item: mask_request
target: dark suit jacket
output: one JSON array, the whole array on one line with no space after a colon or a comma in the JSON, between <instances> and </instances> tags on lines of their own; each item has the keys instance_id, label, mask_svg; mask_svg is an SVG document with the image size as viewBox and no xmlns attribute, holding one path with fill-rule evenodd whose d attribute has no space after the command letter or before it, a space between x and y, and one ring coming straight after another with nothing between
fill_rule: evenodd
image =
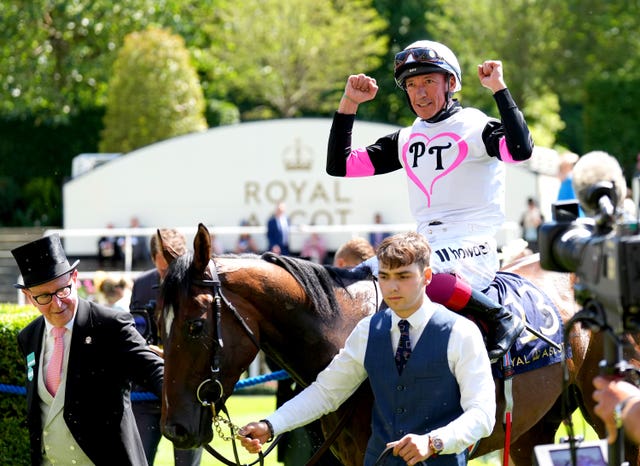
<instances>
[{"instance_id":1,"label":"dark suit jacket","mask_svg":"<svg viewBox=\"0 0 640 466\"><path fill-rule=\"evenodd\" d=\"M130 304L130 309L141 309L152 300L157 300L159 291L160 275L156 268L154 268L144 272L134 280Z\"/></svg>"},{"instance_id":2,"label":"dark suit jacket","mask_svg":"<svg viewBox=\"0 0 640 466\"><path fill-rule=\"evenodd\" d=\"M131 465L138 466L147 464L135 421L131 410L130 389L132 380L152 389L157 396L161 396L163 373L163 360L150 350L135 328L132 316L127 312L117 311L80 299L74 323L68 363L63 417L75 439L89 458L97 465ZM44 317L39 316L18 334L18 342L24 356L34 353L36 363L33 378L26 383L28 412L27 419L30 435L32 465L42 464L41 445L42 430L40 404L37 388L40 356L45 325Z\"/></svg>"},{"instance_id":3,"label":"dark suit jacket","mask_svg":"<svg viewBox=\"0 0 640 466\"><path fill-rule=\"evenodd\" d=\"M147 309L147 306L153 301L157 302L159 291L160 275L155 267L146 271L137 277L133 282L132 293L130 301L130 311L146 309L149 320L149 332L155 333L152 343L158 343L159 337L157 334L157 327L155 319L155 311ZM144 401L137 401L137 403L144 403L147 407L154 406L158 411L161 407L160 400L146 400ZM133 391L146 391L144 386L134 385Z\"/></svg>"},{"instance_id":4,"label":"dark suit jacket","mask_svg":"<svg viewBox=\"0 0 640 466\"><path fill-rule=\"evenodd\" d=\"M281 228L280 223L276 217L272 215L267 223L267 227L268 249L271 250L274 245L279 245L281 250L281 255L289 255L289 247L288 240L286 244L284 242L284 234Z\"/></svg>"}]
</instances>

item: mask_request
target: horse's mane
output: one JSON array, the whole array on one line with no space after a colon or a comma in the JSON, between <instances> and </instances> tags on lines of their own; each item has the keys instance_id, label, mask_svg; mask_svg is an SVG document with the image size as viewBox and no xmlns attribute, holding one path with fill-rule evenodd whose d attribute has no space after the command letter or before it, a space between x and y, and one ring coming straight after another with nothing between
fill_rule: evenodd
<instances>
[{"instance_id":1,"label":"horse's mane","mask_svg":"<svg viewBox=\"0 0 640 466\"><path fill-rule=\"evenodd\" d=\"M235 258L261 258L285 269L301 286L311 301L313 307L320 318L330 320L337 314L340 308L334 293L334 286L345 288L353 282L372 278L371 270L367 267L355 270L350 270L336 267L320 265L307 260L286 256L282 256L267 252L260 256L227 254L216 257ZM162 285L162 303L169 304L167 297L177 295L185 295L189 293L189 272L193 259L193 253L189 251L175 259L169 268Z\"/></svg>"},{"instance_id":2,"label":"horse's mane","mask_svg":"<svg viewBox=\"0 0 640 466\"><path fill-rule=\"evenodd\" d=\"M371 278L371 269L365 268L353 271L329 266L325 266L303 259L286 256L281 256L267 251L261 256L265 260L283 268L294 277L303 288L319 316L324 319L333 318L340 308L334 293L334 288L336 284L346 289L347 284L360 280Z\"/></svg>"}]
</instances>

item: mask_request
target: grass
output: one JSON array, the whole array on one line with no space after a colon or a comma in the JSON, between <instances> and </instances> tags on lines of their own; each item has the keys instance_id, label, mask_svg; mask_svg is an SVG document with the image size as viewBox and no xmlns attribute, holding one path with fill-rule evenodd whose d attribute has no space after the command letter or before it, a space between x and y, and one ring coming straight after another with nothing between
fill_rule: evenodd
<instances>
[{"instance_id":1,"label":"grass","mask_svg":"<svg viewBox=\"0 0 640 466\"><path fill-rule=\"evenodd\" d=\"M238 426L242 426L249 422L261 419L272 413L275 408L275 395L234 395L226 403L233 422ZM162 438L156 457L154 466L174 466L173 449L169 440ZM582 435L587 440L596 440L597 436L591 427L587 424L579 413L575 413L573 417L574 431L575 435ZM501 452L495 452L469 462L469 466L501 466ZM212 447L229 459L233 461L233 451L230 442L225 442L216 437L212 443ZM221 464L206 451L202 455L201 466L217 466ZM249 454L238 445L241 463L245 464L253 462L257 457ZM275 450L265 458L265 466L284 466L276 460L277 454ZM557 443L561 437L566 436L566 431L562 425L555 437ZM225 435L229 430L225 429Z\"/></svg>"},{"instance_id":2,"label":"grass","mask_svg":"<svg viewBox=\"0 0 640 466\"><path fill-rule=\"evenodd\" d=\"M275 410L275 395L233 395L227 402L227 407L233 423L238 426L242 426L252 421L262 419ZM173 449L170 441L163 437L159 446L154 466L174 466ZM233 453L231 442L225 442L215 435L211 446L228 459L233 461ZM204 450L202 457L201 466L219 466L221 463ZM240 460L244 464L253 462L258 457L247 452L238 444ZM277 454L275 450L265 458L265 466L283 466L277 459ZM223 430L228 435L228 427Z\"/></svg>"}]
</instances>

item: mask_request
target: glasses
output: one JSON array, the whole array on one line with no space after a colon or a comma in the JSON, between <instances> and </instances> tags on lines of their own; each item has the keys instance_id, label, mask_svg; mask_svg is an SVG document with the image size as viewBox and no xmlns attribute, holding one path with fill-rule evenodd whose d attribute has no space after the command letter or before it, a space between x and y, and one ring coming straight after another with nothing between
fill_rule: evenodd
<instances>
[{"instance_id":1,"label":"glasses","mask_svg":"<svg viewBox=\"0 0 640 466\"><path fill-rule=\"evenodd\" d=\"M64 287L58 289L52 293L44 293L36 296L32 296L35 301L40 305L44 305L48 304L52 301L54 294L57 298L62 299L66 298L70 296L72 287L72 282L70 284Z\"/></svg>"},{"instance_id":2,"label":"glasses","mask_svg":"<svg viewBox=\"0 0 640 466\"><path fill-rule=\"evenodd\" d=\"M442 63L443 60L434 49L422 47L420 48L414 48L401 51L395 55L395 59L394 70L396 70L407 62L409 56L412 56L417 63Z\"/></svg>"}]
</instances>

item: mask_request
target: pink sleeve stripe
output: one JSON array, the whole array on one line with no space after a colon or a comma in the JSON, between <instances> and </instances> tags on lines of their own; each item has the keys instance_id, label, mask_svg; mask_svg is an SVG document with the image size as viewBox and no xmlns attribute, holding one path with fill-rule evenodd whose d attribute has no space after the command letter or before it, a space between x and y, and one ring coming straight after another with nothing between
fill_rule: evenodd
<instances>
[{"instance_id":1,"label":"pink sleeve stripe","mask_svg":"<svg viewBox=\"0 0 640 466\"><path fill-rule=\"evenodd\" d=\"M502 137L500 140L499 147L500 157L503 162L508 163L518 163L518 161L513 158L508 149L506 142L506 138Z\"/></svg>"},{"instance_id":2,"label":"pink sleeve stripe","mask_svg":"<svg viewBox=\"0 0 640 466\"><path fill-rule=\"evenodd\" d=\"M358 149L352 150L346 162L346 177L362 177L375 175L375 170L368 153L363 147L362 149Z\"/></svg>"}]
</instances>

